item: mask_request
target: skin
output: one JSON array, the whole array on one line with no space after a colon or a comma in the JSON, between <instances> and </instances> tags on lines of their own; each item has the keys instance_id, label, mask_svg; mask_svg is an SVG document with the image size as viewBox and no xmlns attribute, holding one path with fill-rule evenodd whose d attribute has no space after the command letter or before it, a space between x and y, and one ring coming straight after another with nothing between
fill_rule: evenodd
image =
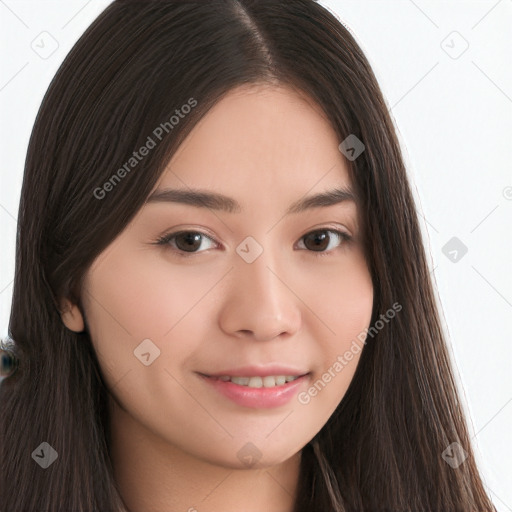
<instances>
[{"instance_id":1,"label":"skin","mask_svg":"<svg viewBox=\"0 0 512 512\"><path fill-rule=\"evenodd\" d=\"M370 324L374 289L364 256L360 212L355 202L345 202L296 214L283 215L290 204L306 196L351 184L345 160L338 148L340 141L320 109L310 100L283 86L243 86L231 91L201 120L177 151L154 189L199 187L224 194L240 202L242 212L232 213L170 202L147 203L127 227L94 262L86 275L82 292L83 311L65 299L62 303L62 320L71 331L88 330L108 386L112 417L112 455L115 473L123 499L131 512L166 511L291 512L297 484L301 451L327 421L343 397L355 371L360 352L307 404L300 403L296 395L284 406L271 409L243 407L226 398L203 381L196 372L211 373L245 364L286 363L311 371L299 391L307 391ZM207 235L188 258L178 256L176 245L158 246L153 243L161 236L178 230L199 231ZM353 237L348 243L331 233L323 256L303 240L307 233L337 228ZM235 249L249 235L263 247L263 253L251 264L243 260ZM161 354L147 367L133 353L142 340L150 338ZM257 447L259 459L249 468L236 454L249 441Z\"/></svg>"}]
</instances>

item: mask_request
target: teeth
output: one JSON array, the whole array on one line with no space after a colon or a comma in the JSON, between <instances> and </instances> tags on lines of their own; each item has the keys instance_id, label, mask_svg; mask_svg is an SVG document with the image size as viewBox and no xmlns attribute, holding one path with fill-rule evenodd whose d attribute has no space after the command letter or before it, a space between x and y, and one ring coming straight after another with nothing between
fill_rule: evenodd
<instances>
[{"instance_id":1,"label":"teeth","mask_svg":"<svg viewBox=\"0 0 512 512\"><path fill-rule=\"evenodd\" d=\"M238 385L240 385L255 388L261 388L263 387L268 388L277 386L281 386L298 378L298 376L287 376L282 375L278 376L268 376L262 377L258 376L252 377L240 377L236 376L232 377L228 376L222 376L218 378L225 382L230 381Z\"/></svg>"},{"instance_id":2,"label":"teeth","mask_svg":"<svg viewBox=\"0 0 512 512\"><path fill-rule=\"evenodd\" d=\"M231 377L230 379L233 383L241 385L248 385L250 380L250 378L246 377Z\"/></svg>"},{"instance_id":3,"label":"teeth","mask_svg":"<svg viewBox=\"0 0 512 512\"><path fill-rule=\"evenodd\" d=\"M265 376L263 379L262 383L263 387L267 388L276 386L276 377L270 376Z\"/></svg>"},{"instance_id":4,"label":"teeth","mask_svg":"<svg viewBox=\"0 0 512 512\"><path fill-rule=\"evenodd\" d=\"M248 387L257 388L261 388L263 385L263 379L260 377L256 377L251 377L248 382ZM267 377L264 378L267 379Z\"/></svg>"}]
</instances>

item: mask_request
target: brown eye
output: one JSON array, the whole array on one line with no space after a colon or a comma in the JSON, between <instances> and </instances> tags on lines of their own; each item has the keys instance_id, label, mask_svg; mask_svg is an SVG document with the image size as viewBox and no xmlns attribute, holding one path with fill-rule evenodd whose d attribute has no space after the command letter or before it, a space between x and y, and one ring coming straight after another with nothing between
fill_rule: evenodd
<instances>
[{"instance_id":1,"label":"brown eye","mask_svg":"<svg viewBox=\"0 0 512 512\"><path fill-rule=\"evenodd\" d=\"M308 234L304 236L304 244L308 250L319 251L324 251L328 247L329 243L331 237L327 233L327 231L319 231L313 232Z\"/></svg>"},{"instance_id":2,"label":"brown eye","mask_svg":"<svg viewBox=\"0 0 512 512\"><path fill-rule=\"evenodd\" d=\"M178 249L188 252L195 252L201 245L203 235L199 233L191 232L185 232L175 235L175 244Z\"/></svg>"},{"instance_id":3,"label":"brown eye","mask_svg":"<svg viewBox=\"0 0 512 512\"><path fill-rule=\"evenodd\" d=\"M182 231L162 236L156 242L156 244L166 247L173 251L177 256L189 256L203 252L207 249L213 248L217 245L214 239L204 233L195 231ZM305 246L300 248L312 252L317 253L318 256L331 254L333 250L351 240L351 236L342 231L333 229L323 229L313 231L303 236L299 241ZM203 242L209 242L210 246L205 248L201 249Z\"/></svg>"},{"instance_id":4,"label":"brown eye","mask_svg":"<svg viewBox=\"0 0 512 512\"><path fill-rule=\"evenodd\" d=\"M199 253L203 252L203 250L199 250L204 241L208 241L212 244L210 247L206 246L206 250L215 245L214 239L200 232L190 231L180 231L182 232L172 233L164 236L157 240L157 245L167 246L177 254L179 255L186 256L190 254Z\"/></svg>"},{"instance_id":5,"label":"brown eye","mask_svg":"<svg viewBox=\"0 0 512 512\"><path fill-rule=\"evenodd\" d=\"M318 253L319 256L325 254L330 254L333 249L351 240L351 236L342 231L330 229L323 229L310 232L302 237L301 241L307 250Z\"/></svg>"}]
</instances>

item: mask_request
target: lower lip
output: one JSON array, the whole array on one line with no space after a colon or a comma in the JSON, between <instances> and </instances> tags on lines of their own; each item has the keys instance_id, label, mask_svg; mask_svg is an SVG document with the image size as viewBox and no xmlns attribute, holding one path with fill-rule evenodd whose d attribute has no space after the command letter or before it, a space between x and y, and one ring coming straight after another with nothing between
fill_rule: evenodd
<instances>
[{"instance_id":1,"label":"lower lip","mask_svg":"<svg viewBox=\"0 0 512 512\"><path fill-rule=\"evenodd\" d=\"M273 408L281 406L289 402L308 378L309 374L304 375L296 379L281 386L255 388L235 384L230 381L223 381L217 378L210 377L200 374L200 376L216 390L234 402L241 406L252 408Z\"/></svg>"}]
</instances>

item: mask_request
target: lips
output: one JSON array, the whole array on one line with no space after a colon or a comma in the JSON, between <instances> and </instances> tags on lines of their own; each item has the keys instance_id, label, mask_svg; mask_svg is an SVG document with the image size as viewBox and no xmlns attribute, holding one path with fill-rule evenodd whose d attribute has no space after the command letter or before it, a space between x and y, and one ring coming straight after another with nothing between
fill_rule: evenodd
<instances>
[{"instance_id":1,"label":"lips","mask_svg":"<svg viewBox=\"0 0 512 512\"><path fill-rule=\"evenodd\" d=\"M306 374L280 386L266 387L252 387L236 384L234 382L221 380L215 377L208 377L204 375L199 376L208 386L239 406L260 409L268 409L285 405L306 386L309 380L309 375Z\"/></svg>"},{"instance_id":2,"label":"lips","mask_svg":"<svg viewBox=\"0 0 512 512\"><path fill-rule=\"evenodd\" d=\"M299 366L286 365L277 363L241 366L234 368L226 368L221 371L197 373L206 384L211 388L240 406L251 408L259 408L264 409L282 406L289 402L296 393L306 385L309 380L310 371Z\"/></svg>"},{"instance_id":3,"label":"lips","mask_svg":"<svg viewBox=\"0 0 512 512\"><path fill-rule=\"evenodd\" d=\"M272 364L258 365L250 365L233 368L227 368L223 370L215 372L203 372L202 375L209 377L217 378L229 376L230 377L259 377L263 378L269 376L285 376L298 377L308 374L309 370L303 368L273 363Z\"/></svg>"}]
</instances>

